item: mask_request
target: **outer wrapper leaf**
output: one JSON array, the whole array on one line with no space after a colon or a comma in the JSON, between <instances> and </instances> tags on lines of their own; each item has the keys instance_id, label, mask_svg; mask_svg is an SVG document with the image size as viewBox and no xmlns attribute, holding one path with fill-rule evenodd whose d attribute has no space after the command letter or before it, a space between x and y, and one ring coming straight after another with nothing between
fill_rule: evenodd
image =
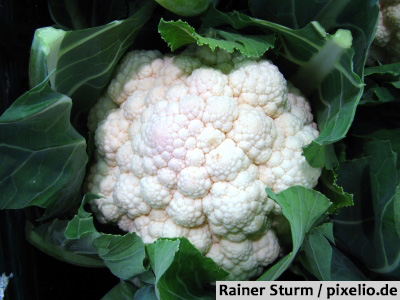
<instances>
[{"instance_id":1,"label":"outer wrapper leaf","mask_svg":"<svg viewBox=\"0 0 400 300\"><path fill-rule=\"evenodd\" d=\"M74 103L74 109L78 111L83 111L87 110L95 103L105 86L109 83L114 69L119 60L125 52L132 44L136 35L141 27L145 24L152 12L155 5L153 1L149 0L144 0L138 10L129 18L122 21L114 21L106 25L82 30L66 31L62 39L58 39L52 47L46 59L48 73L54 71L50 79L52 88L57 91L71 97ZM30 67L31 69L42 68L42 65L35 65ZM31 63L38 61L34 58L31 58ZM37 51L37 55L41 55L41 51Z\"/></svg>"},{"instance_id":2,"label":"outer wrapper leaf","mask_svg":"<svg viewBox=\"0 0 400 300\"><path fill-rule=\"evenodd\" d=\"M87 160L85 139L77 133L70 123L70 115L72 104L71 99L50 89L48 82L44 81L39 85L23 95L0 117L0 163L2 167L0 171L0 188L2 192L0 196L0 209L16 209L34 205L46 208L45 216L52 216L67 210L77 203L84 175Z\"/></svg>"},{"instance_id":3,"label":"outer wrapper leaf","mask_svg":"<svg viewBox=\"0 0 400 300\"><path fill-rule=\"evenodd\" d=\"M299 186L294 186L283 191L276 195L267 187L268 196L278 203L282 209L282 212L289 222L292 234L293 247L292 251L276 263L259 278L256 280L264 280L268 281L277 279L282 273L290 267L304 240L306 233L310 231L321 216L323 216L331 204L327 198L322 193Z\"/></svg>"}]
</instances>

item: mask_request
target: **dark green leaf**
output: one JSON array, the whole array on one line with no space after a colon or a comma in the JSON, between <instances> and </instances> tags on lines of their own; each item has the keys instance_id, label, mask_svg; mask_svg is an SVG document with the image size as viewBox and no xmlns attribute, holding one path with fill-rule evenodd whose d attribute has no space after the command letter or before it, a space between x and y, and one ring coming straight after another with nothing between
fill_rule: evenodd
<instances>
[{"instance_id":1,"label":"dark green leaf","mask_svg":"<svg viewBox=\"0 0 400 300\"><path fill-rule=\"evenodd\" d=\"M280 260L269 269L259 278L256 280L263 280L267 281L276 279L290 266L294 259L302 244L306 234L312 229L318 219L325 214L331 204L327 198L322 194L314 190L312 190L299 186L294 186L283 191L276 195L267 187L268 196L278 203L282 209L283 215L287 218L290 223L292 234L293 247L292 251Z\"/></svg>"},{"instance_id":2,"label":"dark green leaf","mask_svg":"<svg viewBox=\"0 0 400 300\"><path fill-rule=\"evenodd\" d=\"M373 39L378 18L378 11L377 0L313 0L305 0L301 1L289 0L269 0L267 6L264 0L250 0L249 5L253 16L259 18L273 22L295 29L299 29L305 27L309 23L313 21L317 21L324 27L326 31L331 33L340 28L351 30L353 38L353 49L355 50L354 65L355 72L361 77L363 70L369 46Z\"/></svg>"},{"instance_id":3,"label":"dark green leaf","mask_svg":"<svg viewBox=\"0 0 400 300\"><path fill-rule=\"evenodd\" d=\"M48 0L49 11L54 22L62 28L69 30L78 30L103 25L115 20L119 20L127 16L127 6L123 0L89 0L84 1L74 0Z\"/></svg>"},{"instance_id":4,"label":"dark green leaf","mask_svg":"<svg viewBox=\"0 0 400 300\"><path fill-rule=\"evenodd\" d=\"M17 209L34 205L46 208L45 216L52 216L67 210L77 203L84 175L87 160L85 139L76 132L70 123L70 115L72 103L69 98L51 90L46 80L44 82L23 95L0 117L0 163L2 167L0 171L0 188L2 192L0 196L0 209Z\"/></svg>"},{"instance_id":5,"label":"dark green leaf","mask_svg":"<svg viewBox=\"0 0 400 300\"><path fill-rule=\"evenodd\" d=\"M209 6L215 1L211 0L193 0L189 1L185 0L155 0L157 3L166 9L176 14L183 16L196 16L201 14L206 11Z\"/></svg>"},{"instance_id":6,"label":"dark green leaf","mask_svg":"<svg viewBox=\"0 0 400 300\"><path fill-rule=\"evenodd\" d=\"M48 73L55 70L50 78L52 88L57 91L71 97L74 103L74 108L78 111L88 110L95 102L104 88L109 82L115 67L121 57L132 44L136 35L141 27L145 24L152 12L155 4L150 0L144 0L143 3L133 16L127 19L120 21L115 21L106 25L82 30L69 31L65 33L62 39L57 40L57 44L51 50L46 60ZM30 69L42 68L42 65L33 64ZM41 59L38 63L44 63ZM33 63L37 62L34 58Z\"/></svg>"},{"instance_id":7,"label":"dark green leaf","mask_svg":"<svg viewBox=\"0 0 400 300\"><path fill-rule=\"evenodd\" d=\"M273 46L275 38L274 35L242 35L220 30L209 29L205 35L205 36L200 35L186 22L180 20L167 22L161 19L158 29L162 37L168 44L172 51L189 44L196 44L200 46L206 45L214 51L217 47L231 53L237 50L243 55L249 57L261 57L267 50Z\"/></svg>"},{"instance_id":8,"label":"dark green leaf","mask_svg":"<svg viewBox=\"0 0 400 300\"><path fill-rule=\"evenodd\" d=\"M338 170L338 184L342 186L345 191L354 195L354 207L342 209L340 213L335 219L335 237L345 246L347 251L359 259L372 271L390 277L400 279L400 242L395 219L398 214L398 208L395 204L398 200L398 185L396 165L397 155L393 152L390 141L379 141L370 143L366 157L342 163Z\"/></svg>"},{"instance_id":9,"label":"dark green leaf","mask_svg":"<svg viewBox=\"0 0 400 300\"><path fill-rule=\"evenodd\" d=\"M331 245L332 247L332 251L331 274L331 281L367 281L367 278L352 261L339 250L335 246Z\"/></svg>"},{"instance_id":10,"label":"dark green leaf","mask_svg":"<svg viewBox=\"0 0 400 300\"><path fill-rule=\"evenodd\" d=\"M107 235L105 234L94 240L93 245L104 262L114 275L125 280L131 279L135 276L141 274L147 270L143 263L145 258L145 250L144 245L140 237L135 234L137 233L128 233L122 236L116 235Z\"/></svg>"},{"instance_id":11,"label":"dark green leaf","mask_svg":"<svg viewBox=\"0 0 400 300\"><path fill-rule=\"evenodd\" d=\"M125 281L120 281L117 285L108 292L101 300L128 300L137 299L133 297L138 289L130 283L129 283Z\"/></svg>"},{"instance_id":12,"label":"dark green leaf","mask_svg":"<svg viewBox=\"0 0 400 300\"><path fill-rule=\"evenodd\" d=\"M211 287L206 288L210 282L222 279L228 275L225 271L217 267L215 263L209 258L204 257L186 238L180 238L178 239L159 239L153 243L146 246L150 261L152 267L156 277L156 292L159 299L172 300L185 299L215 299L215 288Z\"/></svg>"}]
</instances>

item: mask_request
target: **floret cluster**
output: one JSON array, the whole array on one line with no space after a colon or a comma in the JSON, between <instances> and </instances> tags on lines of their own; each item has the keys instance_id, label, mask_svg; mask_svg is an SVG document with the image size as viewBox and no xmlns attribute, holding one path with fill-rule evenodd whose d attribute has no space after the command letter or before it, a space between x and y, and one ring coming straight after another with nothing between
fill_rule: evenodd
<instances>
[{"instance_id":1,"label":"floret cluster","mask_svg":"<svg viewBox=\"0 0 400 300\"><path fill-rule=\"evenodd\" d=\"M274 215L280 214L280 208L267 195L265 189L268 185L275 193L296 184L311 188L315 186L321 171L310 166L302 155L302 148L316 138L319 134L308 102L298 89L288 84L276 66L267 60L254 60L220 50L212 51L206 47L188 48L179 55L164 55L157 51L132 51L123 58L108 89L89 113L89 129L95 133L96 160L87 179L87 191L103 197L92 202L93 209L100 221L115 223L124 231L135 232L148 244L160 237L187 237L192 244L230 274L228 279L245 280L259 274L264 267L274 261L280 253L280 246L272 222Z\"/></svg>"}]
</instances>

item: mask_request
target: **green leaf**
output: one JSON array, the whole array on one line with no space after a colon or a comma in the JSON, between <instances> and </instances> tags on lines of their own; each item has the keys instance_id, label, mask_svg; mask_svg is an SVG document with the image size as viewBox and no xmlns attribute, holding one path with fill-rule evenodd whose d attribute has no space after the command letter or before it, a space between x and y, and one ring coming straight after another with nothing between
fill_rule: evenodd
<instances>
[{"instance_id":1,"label":"green leaf","mask_svg":"<svg viewBox=\"0 0 400 300\"><path fill-rule=\"evenodd\" d=\"M64 30L58 29L51 27L46 27L44 28L40 28L35 31L33 40L31 48L29 68L29 84L31 88L32 88L39 84L46 78L48 74L47 65L47 58L50 52L54 48L59 47L59 44L64 36L66 32Z\"/></svg>"},{"instance_id":2,"label":"green leaf","mask_svg":"<svg viewBox=\"0 0 400 300\"><path fill-rule=\"evenodd\" d=\"M335 32L338 28L351 30L353 38L353 49L355 50L354 63L354 70L361 77L363 71L366 58L369 47L374 37L378 18L379 9L377 5L378 0L322 0L305 0L301 1L289 0L269 0L267 6L263 0L250 0L249 5L253 16L259 18L273 22L295 29L299 29L304 27L309 23L313 21L318 21L325 29L329 33Z\"/></svg>"},{"instance_id":3,"label":"green leaf","mask_svg":"<svg viewBox=\"0 0 400 300\"><path fill-rule=\"evenodd\" d=\"M325 223L318 227L313 228L307 236L306 234L302 248L302 252L299 258L304 267L319 280L328 281L332 280L331 277L331 271L332 249L330 242L334 244L333 229L332 223Z\"/></svg>"},{"instance_id":4,"label":"green leaf","mask_svg":"<svg viewBox=\"0 0 400 300\"><path fill-rule=\"evenodd\" d=\"M88 243L87 247L91 247L113 274L124 280L128 280L147 271L145 247L140 237L133 233L128 233L124 235L117 235L105 234L97 231L94 225L92 214L84 210L84 205L100 197L92 194L86 194L77 213L71 221L69 221L65 231L65 237L75 242L84 241Z\"/></svg>"},{"instance_id":5,"label":"green leaf","mask_svg":"<svg viewBox=\"0 0 400 300\"><path fill-rule=\"evenodd\" d=\"M349 47L349 34L345 31L339 31L333 36L328 35L318 22L313 22L301 29L295 30L270 22L252 18L237 12L225 14L214 9L210 9L203 19L203 27L214 27L227 24L236 29L241 29L247 27L257 27L261 29L275 32L281 44L280 54L284 60L298 67L293 77L285 76L290 80L295 79L294 84L304 92L309 92L309 97L312 102L314 111L320 132L320 136L304 149L304 154L308 162L314 167L324 167L331 168L338 163L333 150L329 145L345 137L354 118L356 108L363 90L363 84L360 78L353 70L353 62L354 50Z\"/></svg>"},{"instance_id":6,"label":"green leaf","mask_svg":"<svg viewBox=\"0 0 400 300\"><path fill-rule=\"evenodd\" d=\"M278 203L282 209L282 213L288 220L290 224L292 235L293 247L292 251L280 260L269 269L259 278L256 280L263 280L267 281L277 279L292 263L301 246L306 235L313 227L318 219L326 213L331 204L327 198L322 194L314 190L312 190L299 186L294 186L283 191L276 195L268 188L267 189L268 196Z\"/></svg>"},{"instance_id":7,"label":"green leaf","mask_svg":"<svg viewBox=\"0 0 400 300\"><path fill-rule=\"evenodd\" d=\"M400 62L398 63L388 64L371 67L365 68L365 76L376 74L384 75L389 74L393 76L400 76Z\"/></svg>"},{"instance_id":8,"label":"green leaf","mask_svg":"<svg viewBox=\"0 0 400 300\"><path fill-rule=\"evenodd\" d=\"M333 170L323 169L320 178L320 184L319 189L331 202L332 200L332 204L329 209L329 213L337 213L341 208L353 205L353 196L350 194L345 192L341 186L337 185L337 173Z\"/></svg>"},{"instance_id":9,"label":"green leaf","mask_svg":"<svg viewBox=\"0 0 400 300\"><path fill-rule=\"evenodd\" d=\"M84 1L76 0L47 0L51 17L56 24L62 28L69 30L78 30L103 25L115 20L116 20L126 17L127 13L127 6L125 1L117 0L109 0L105 1L99 0L88 0Z\"/></svg>"},{"instance_id":10,"label":"green leaf","mask_svg":"<svg viewBox=\"0 0 400 300\"><path fill-rule=\"evenodd\" d=\"M142 287L135 293L134 300L158 300L155 289L154 285L146 285Z\"/></svg>"},{"instance_id":11,"label":"green leaf","mask_svg":"<svg viewBox=\"0 0 400 300\"><path fill-rule=\"evenodd\" d=\"M68 222L55 219L52 221L36 227L35 228L29 221L26 226L26 239L34 246L43 252L55 258L68 263L80 266L89 267L105 267L104 263L97 255L96 251L91 246L91 240L89 236L80 240L69 240L63 235Z\"/></svg>"},{"instance_id":12,"label":"green leaf","mask_svg":"<svg viewBox=\"0 0 400 300\"><path fill-rule=\"evenodd\" d=\"M368 279L350 259L346 256L335 246L331 245L332 249L331 273L331 277L330 277L332 281L367 281Z\"/></svg>"},{"instance_id":13,"label":"green leaf","mask_svg":"<svg viewBox=\"0 0 400 300\"><path fill-rule=\"evenodd\" d=\"M147 252L149 256L150 262L156 277L156 283L155 283L157 298L166 300L171 299L215 299L215 288L209 287L209 283L222 279L228 275L226 272L221 269L209 258L204 257L186 238L178 238L176 239L159 239L153 243L146 246Z\"/></svg>"},{"instance_id":14,"label":"green leaf","mask_svg":"<svg viewBox=\"0 0 400 300\"><path fill-rule=\"evenodd\" d=\"M70 123L71 99L50 89L49 84L45 81L17 99L13 104L0 118L0 163L2 167L0 171L0 188L2 192L0 196L0 209L17 209L35 205L46 209L45 217L56 215L69 209L79 201L81 187L85 172L85 168L87 160L85 139L77 133Z\"/></svg>"},{"instance_id":15,"label":"green leaf","mask_svg":"<svg viewBox=\"0 0 400 300\"><path fill-rule=\"evenodd\" d=\"M88 194L83 197L82 203L78 211L78 214L74 216L72 220L70 220L65 231L65 237L69 239L79 239L83 236L87 234L93 234L96 238L101 235L97 231L95 227L93 222L93 218L92 214L84 210L84 205L88 203L93 200L100 198L99 196L92 194Z\"/></svg>"},{"instance_id":16,"label":"green leaf","mask_svg":"<svg viewBox=\"0 0 400 300\"><path fill-rule=\"evenodd\" d=\"M93 245L104 262L114 275L122 279L127 280L146 271L148 269L144 266L145 252L144 245L140 237L135 234L137 233L128 233L122 236L116 235L103 235L94 240Z\"/></svg>"},{"instance_id":17,"label":"green leaf","mask_svg":"<svg viewBox=\"0 0 400 300\"><path fill-rule=\"evenodd\" d=\"M137 290L137 288L130 283L129 283L125 281L120 281L117 285L110 290L101 300L130 300L134 299L134 296Z\"/></svg>"},{"instance_id":18,"label":"green leaf","mask_svg":"<svg viewBox=\"0 0 400 300\"><path fill-rule=\"evenodd\" d=\"M372 271L391 278L400 279L400 239L396 225L396 217L398 213L398 191L398 183L396 166L397 162L397 155L393 152L390 141L371 142L368 150L367 157L345 162L340 165L338 171L338 184L342 186L345 191L354 195L354 207L342 209L339 215L334 219L335 225L335 236L338 241L345 246L346 251L359 259Z\"/></svg>"},{"instance_id":19,"label":"green leaf","mask_svg":"<svg viewBox=\"0 0 400 300\"><path fill-rule=\"evenodd\" d=\"M48 73L55 70L50 78L52 88L57 91L71 97L74 103L74 108L78 111L84 111L89 109L96 101L106 85L109 83L114 69L120 58L132 44L137 33L150 17L154 7L154 2L150 0L144 0L140 8L130 18L120 21L115 21L106 25L82 30L68 31L64 34L63 38L57 40L57 45L53 46L46 60ZM42 65L36 65L35 63L43 64L43 60L34 60L31 68L35 69L42 68Z\"/></svg>"},{"instance_id":20,"label":"green leaf","mask_svg":"<svg viewBox=\"0 0 400 300\"><path fill-rule=\"evenodd\" d=\"M193 0L189 1L183 0L155 0L159 5L172 12L179 15L188 17L195 16L199 15L206 11L210 5L215 1L211 0Z\"/></svg>"},{"instance_id":21,"label":"green leaf","mask_svg":"<svg viewBox=\"0 0 400 300\"><path fill-rule=\"evenodd\" d=\"M217 47L231 53L237 50L243 55L249 57L261 57L267 50L273 46L275 38L274 35L242 35L230 32L220 30L210 29L206 32L205 36L196 33L195 29L186 22L180 20L176 21L165 21L161 18L158 28L159 32L170 48L173 51L183 46L191 44L196 44L200 46L206 45L214 51Z\"/></svg>"}]
</instances>

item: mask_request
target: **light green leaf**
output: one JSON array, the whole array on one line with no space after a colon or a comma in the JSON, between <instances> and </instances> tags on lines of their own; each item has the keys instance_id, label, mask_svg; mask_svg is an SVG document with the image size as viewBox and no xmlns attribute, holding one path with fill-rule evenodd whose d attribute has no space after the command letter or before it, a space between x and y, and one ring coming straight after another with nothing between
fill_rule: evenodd
<instances>
[{"instance_id":1,"label":"light green leaf","mask_svg":"<svg viewBox=\"0 0 400 300\"><path fill-rule=\"evenodd\" d=\"M299 186L294 186L283 191L276 195L267 187L268 196L278 203L282 209L282 213L289 221L292 233L293 248L292 251L267 270L258 280L263 280L268 281L277 279L292 263L302 244L306 234L312 229L318 219L325 214L331 204L327 198L322 194L314 190L312 190Z\"/></svg>"},{"instance_id":2,"label":"light green leaf","mask_svg":"<svg viewBox=\"0 0 400 300\"><path fill-rule=\"evenodd\" d=\"M215 263L209 258L204 257L186 238L180 238L178 239L159 239L153 243L146 246L150 261L156 277L156 281L155 285L158 299L172 300L201 299L215 299L215 293L208 283L223 279L229 274L217 267ZM208 290L204 288L208 286Z\"/></svg>"},{"instance_id":3,"label":"light green leaf","mask_svg":"<svg viewBox=\"0 0 400 300\"><path fill-rule=\"evenodd\" d=\"M50 52L53 48L58 47L66 32L64 30L58 29L51 27L46 27L44 28L40 28L35 31L33 40L31 48L29 70L29 84L31 88L32 88L39 84L46 78L48 74L47 65L47 58Z\"/></svg>"},{"instance_id":4,"label":"light green leaf","mask_svg":"<svg viewBox=\"0 0 400 300\"><path fill-rule=\"evenodd\" d=\"M117 285L110 290L101 300L130 300L134 299L134 296L137 291L137 288L130 283L125 281L120 281Z\"/></svg>"},{"instance_id":5,"label":"light green leaf","mask_svg":"<svg viewBox=\"0 0 400 300\"><path fill-rule=\"evenodd\" d=\"M92 194L86 194L83 199L77 215L74 216L72 220L70 220L65 231L66 238L71 239L80 239L84 235L88 234L92 234L94 239L101 235L97 231L95 227L93 222L93 218L92 214L84 210L84 205L88 203L93 200L100 198L99 196Z\"/></svg>"},{"instance_id":6,"label":"light green leaf","mask_svg":"<svg viewBox=\"0 0 400 300\"><path fill-rule=\"evenodd\" d=\"M0 163L2 167L0 171L0 209L17 209L35 205L46 208L45 217L55 215L64 212L74 206L80 199L80 190L84 176L87 159L85 139L77 133L70 123L71 99L50 89L49 84L45 81L17 99L13 104L0 118Z\"/></svg>"},{"instance_id":7,"label":"light green leaf","mask_svg":"<svg viewBox=\"0 0 400 300\"><path fill-rule=\"evenodd\" d=\"M138 290L134 296L134 300L158 300L158 298L157 298L154 285L145 285Z\"/></svg>"},{"instance_id":8,"label":"light green leaf","mask_svg":"<svg viewBox=\"0 0 400 300\"><path fill-rule=\"evenodd\" d=\"M93 245L97 251L100 257L113 274L122 279L126 280L131 279L135 276L141 274L147 270L146 266L144 266L145 252L144 244L139 236L132 232L133 233L128 233L122 236L118 235L112 235L104 234L93 241Z\"/></svg>"},{"instance_id":9,"label":"light green leaf","mask_svg":"<svg viewBox=\"0 0 400 300\"><path fill-rule=\"evenodd\" d=\"M165 21L161 19L158 29L162 37L168 44L172 51L189 44L196 44L200 46L206 45L214 51L217 47L231 53L237 50L243 55L249 57L261 57L267 50L273 46L275 38L273 34L269 35L242 35L230 32L220 30L210 29L203 36L197 33L194 28L187 23L180 20L176 21Z\"/></svg>"}]
</instances>

